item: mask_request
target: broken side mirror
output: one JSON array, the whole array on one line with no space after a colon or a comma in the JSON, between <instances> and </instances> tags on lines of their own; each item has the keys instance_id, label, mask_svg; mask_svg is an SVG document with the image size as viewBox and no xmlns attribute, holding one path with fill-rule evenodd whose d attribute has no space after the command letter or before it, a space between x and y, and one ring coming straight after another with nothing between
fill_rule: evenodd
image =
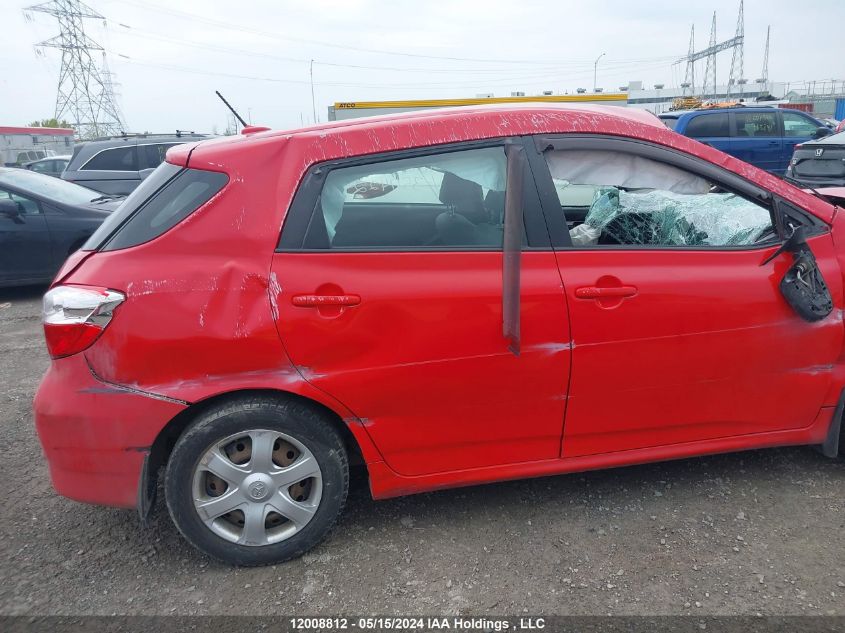
<instances>
[{"instance_id":1,"label":"broken side mirror","mask_svg":"<svg viewBox=\"0 0 845 633\"><path fill-rule=\"evenodd\" d=\"M821 321L832 312L833 306L832 297L810 248L806 241L804 226L794 227L790 235L774 253L760 264L765 265L784 252L791 252L794 261L785 274L780 283L780 290L786 300L799 316L809 322Z\"/></svg>"}]
</instances>

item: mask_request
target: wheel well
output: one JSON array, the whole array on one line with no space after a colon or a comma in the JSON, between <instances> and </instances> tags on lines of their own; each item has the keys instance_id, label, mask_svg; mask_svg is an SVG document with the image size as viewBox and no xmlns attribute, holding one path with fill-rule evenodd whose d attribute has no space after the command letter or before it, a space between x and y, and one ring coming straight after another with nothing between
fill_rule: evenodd
<instances>
[{"instance_id":1,"label":"wheel well","mask_svg":"<svg viewBox=\"0 0 845 633\"><path fill-rule=\"evenodd\" d=\"M333 411L321 403L297 394L269 389L258 389L223 393L195 403L179 413L161 430L151 446L139 487L139 508L142 520L146 522L153 505L157 484L158 474L161 468L165 466L174 447L179 438L193 421L205 411L224 402L228 402L241 398L253 397L258 395L286 400L296 400L317 410L335 427L343 440L348 453L350 465L364 464L360 448L352 433L340 417Z\"/></svg>"}]
</instances>

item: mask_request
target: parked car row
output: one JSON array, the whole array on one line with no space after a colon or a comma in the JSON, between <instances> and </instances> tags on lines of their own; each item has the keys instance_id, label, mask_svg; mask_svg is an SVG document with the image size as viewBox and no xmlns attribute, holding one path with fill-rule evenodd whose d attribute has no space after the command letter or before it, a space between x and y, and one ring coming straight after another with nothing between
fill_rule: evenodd
<instances>
[{"instance_id":1,"label":"parked car row","mask_svg":"<svg viewBox=\"0 0 845 633\"><path fill-rule=\"evenodd\" d=\"M135 135L127 137L118 137L77 144L69 162L62 173L60 178L109 194L128 195L163 161L168 149L177 145L209 138L209 135L180 132L172 135Z\"/></svg>"},{"instance_id":2,"label":"parked car row","mask_svg":"<svg viewBox=\"0 0 845 633\"><path fill-rule=\"evenodd\" d=\"M688 111L668 112L659 115L661 121L676 132L704 143L771 173L784 176L792 158L795 146L824 137L832 133L831 129L820 121L801 111L768 107L732 107Z\"/></svg>"},{"instance_id":3,"label":"parked car row","mask_svg":"<svg viewBox=\"0 0 845 633\"><path fill-rule=\"evenodd\" d=\"M22 285L49 282L70 253L78 249L108 215L130 193L162 162L168 149L186 142L193 142L210 137L201 134L177 132L169 135L134 135L77 143L72 156L45 156L24 164L24 169L0 167L0 286Z\"/></svg>"},{"instance_id":4,"label":"parked car row","mask_svg":"<svg viewBox=\"0 0 845 633\"><path fill-rule=\"evenodd\" d=\"M144 134L113 137L83 142L76 144L72 155L44 155L44 152L32 152L32 160L21 165L25 169L61 178L105 193L127 195L162 162L168 149L178 144L210 138L206 135L189 132L178 132L174 134Z\"/></svg>"}]
</instances>

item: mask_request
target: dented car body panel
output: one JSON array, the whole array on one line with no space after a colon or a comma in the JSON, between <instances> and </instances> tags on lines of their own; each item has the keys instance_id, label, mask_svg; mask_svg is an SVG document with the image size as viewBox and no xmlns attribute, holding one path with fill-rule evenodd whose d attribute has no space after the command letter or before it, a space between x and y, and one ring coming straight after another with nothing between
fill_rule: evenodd
<instances>
[{"instance_id":1,"label":"dented car body panel","mask_svg":"<svg viewBox=\"0 0 845 633\"><path fill-rule=\"evenodd\" d=\"M843 349L844 221L834 206L745 163L670 131L649 113L598 106L564 108L539 106L468 108L410 113L281 132L262 132L180 146L167 151L170 165L228 174L228 184L178 224L149 241L128 248L81 253L68 260L54 284L115 289L126 296L95 343L77 355L53 361L35 402L36 420L58 491L89 502L131 506L137 497L143 455L178 414L211 399L248 391L288 393L320 404L348 428L366 464L374 497L383 497L451 486L768 446L822 443L845 380ZM510 349L502 331L502 249L334 250L280 249L280 236L291 230L288 212L307 177L347 159L411 154L419 149L518 141L540 136L586 134L648 143L723 169L812 216L819 225L808 240L834 303L832 314L814 324L802 320L782 298L778 285L792 261L787 253L762 266L778 243L722 251L658 249L578 250L559 245L543 231L553 226L547 196L526 217L527 240L519 257L519 354ZM64 457L62 451L85 444L86 450L109 452L108 467ZM635 296L584 298L581 288L635 286ZM540 177L535 169L523 184L532 191Z\"/></svg>"}]
</instances>

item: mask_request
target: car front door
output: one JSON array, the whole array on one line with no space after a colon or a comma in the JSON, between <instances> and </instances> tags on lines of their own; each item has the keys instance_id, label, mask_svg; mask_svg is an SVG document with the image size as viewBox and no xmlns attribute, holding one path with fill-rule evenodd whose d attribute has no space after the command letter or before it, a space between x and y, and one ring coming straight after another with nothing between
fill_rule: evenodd
<instances>
[{"instance_id":1,"label":"car front door","mask_svg":"<svg viewBox=\"0 0 845 633\"><path fill-rule=\"evenodd\" d=\"M772 225L772 208L783 209L772 195L715 166L664 147L604 137L539 139L536 170L567 299L572 330L573 364L562 447L564 458L803 428L813 423L825 401L843 338L841 319L835 317L842 302L842 282L830 233L824 227L812 228L809 241L835 301L834 315L811 325L798 316L781 294L778 285L793 257L785 253L764 264L779 244L778 229ZM562 224L565 211L555 193L561 183L596 189L581 229Z\"/></svg>"},{"instance_id":2,"label":"car front door","mask_svg":"<svg viewBox=\"0 0 845 633\"><path fill-rule=\"evenodd\" d=\"M783 151L783 139L781 135L778 111L772 108L764 112L755 111L749 112L736 111L732 113L734 128L734 136L731 142L731 147L728 153L757 167L773 173L781 173L785 170L786 164L780 165Z\"/></svg>"},{"instance_id":3,"label":"car front door","mask_svg":"<svg viewBox=\"0 0 845 633\"><path fill-rule=\"evenodd\" d=\"M307 175L288 214L272 267L271 282L279 333L292 360L305 378L345 405L362 422L390 467L401 475L416 475L558 458L570 359L568 318L558 272L520 139L510 144L449 146L320 165ZM525 247L519 247L525 224Z\"/></svg>"},{"instance_id":4,"label":"car front door","mask_svg":"<svg viewBox=\"0 0 845 633\"><path fill-rule=\"evenodd\" d=\"M50 235L41 206L37 201L9 190L0 188L0 201L8 211L0 213L0 282L6 284L35 282L49 279L56 270L53 266Z\"/></svg>"}]
</instances>

